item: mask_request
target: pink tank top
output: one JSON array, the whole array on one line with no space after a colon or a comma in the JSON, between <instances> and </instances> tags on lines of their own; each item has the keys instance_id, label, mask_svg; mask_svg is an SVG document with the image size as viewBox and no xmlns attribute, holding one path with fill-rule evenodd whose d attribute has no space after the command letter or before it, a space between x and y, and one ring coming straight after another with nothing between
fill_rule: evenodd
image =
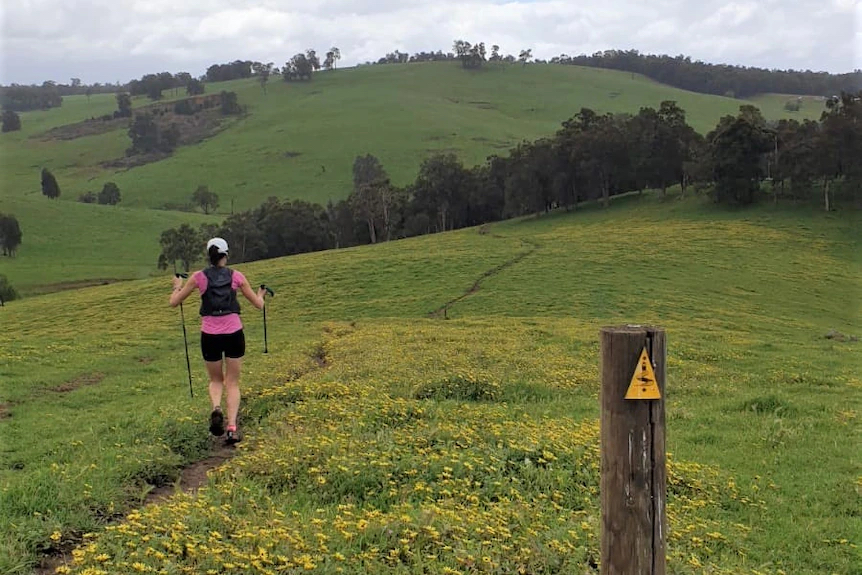
<instances>
[{"instance_id":1,"label":"pink tank top","mask_svg":"<svg viewBox=\"0 0 862 575\"><path fill-rule=\"evenodd\" d=\"M202 316L201 331L205 333L213 335L234 333L243 328L239 314L230 314L222 316ZM201 295L205 292L208 284L207 276L202 272L195 272L193 278L198 288ZM231 288L239 292L240 287L247 282L245 276L237 270L233 270L232 281Z\"/></svg>"}]
</instances>

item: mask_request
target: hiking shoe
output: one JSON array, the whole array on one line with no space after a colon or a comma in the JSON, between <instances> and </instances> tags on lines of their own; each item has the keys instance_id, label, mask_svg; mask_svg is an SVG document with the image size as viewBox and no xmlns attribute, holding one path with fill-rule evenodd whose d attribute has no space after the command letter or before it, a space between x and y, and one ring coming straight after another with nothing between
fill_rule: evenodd
<instances>
[{"instance_id":1,"label":"hiking shoe","mask_svg":"<svg viewBox=\"0 0 862 575\"><path fill-rule=\"evenodd\" d=\"M235 444L241 441L241 436L238 430L228 430L226 436L225 441L225 445L230 446Z\"/></svg>"},{"instance_id":2,"label":"hiking shoe","mask_svg":"<svg viewBox=\"0 0 862 575\"><path fill-rule=\"evenodd\" d=\"M217 408L211 412L209 429L211 434L214 436L221 436L225 433L224 424L224 417L221 409Z\"/></svg>"}]
</instances>

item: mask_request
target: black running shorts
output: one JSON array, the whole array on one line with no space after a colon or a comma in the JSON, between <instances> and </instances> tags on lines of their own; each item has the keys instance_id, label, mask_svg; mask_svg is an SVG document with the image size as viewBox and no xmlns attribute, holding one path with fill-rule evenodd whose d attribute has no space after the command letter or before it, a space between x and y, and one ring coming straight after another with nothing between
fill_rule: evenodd
<instances>
[{"instance_id":1,"label":"black running shorts","mask_svg":"<svg viewBox=\"0 0 862 575\"><path fill-rule=\"evenodd\" d=\"M245 339L243 330L241 329L236 332L229 334L208 334L201 331L201 349L204 360L208 362L221 361L223 357L232 358L240 358L244 356L245 352Z\"/></svg>"}]
</instances>

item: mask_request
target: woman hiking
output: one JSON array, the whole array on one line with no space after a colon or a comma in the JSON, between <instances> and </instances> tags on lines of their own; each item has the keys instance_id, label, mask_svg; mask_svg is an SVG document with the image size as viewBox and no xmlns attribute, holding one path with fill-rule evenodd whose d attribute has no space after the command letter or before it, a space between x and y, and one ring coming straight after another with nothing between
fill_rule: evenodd
<instances>
[{"instance_id":1,"label":"woman hiking","mask_svg":"<svg viewBox=\"0 0 862 575\"><path fill-rule=\"evenodd\" d=\"M245 351L245 340L237 295L238 290L258 309L264 309L266 288L261 288L255 293L242 273L227 267L228 244L224 239L216 237L209 240L206 245L210 266L193 274L183 287L181 278L173 277L173 292L170 298L170 307L177 307L197 288L201 296L201 349L209 379L209 392L212 404L210 419L210 432L215 436L221 436L226 432L225 444L231 445L240 441L241 437L237 429L237 418L240 401L239 381L242 361ZM227 427L221 406L222 393L226 386Z\"/></svg>"}]
</instances>

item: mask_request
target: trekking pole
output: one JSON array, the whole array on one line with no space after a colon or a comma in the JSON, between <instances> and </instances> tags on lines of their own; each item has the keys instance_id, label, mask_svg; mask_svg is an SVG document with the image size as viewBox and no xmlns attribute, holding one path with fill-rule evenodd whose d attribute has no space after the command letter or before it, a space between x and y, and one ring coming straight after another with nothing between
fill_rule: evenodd
<instances>
[{"instance_id":1,"label":"trekking pole","mask_svg":"<svg viewBox=\"0 0 862 575\"><path fill-rule=\"evenodd\" d=\"M181 317L183 332L188 375L190 394L192 398L194 397L193 392L192 378L189 355L188 349L187 334L184 319L184 311L182 302L180 302ZM179 278L188 278L188 274L178 273L175 270L175 276Z\"/></svg>"},{"instance_id":2,"label":"trekking pole","mask_svg":"<svg viewBox=\"0 0 862 575\"><path fill-rule=\"evenodd\" d=\"M267 330L266 315L266 305L264 305L263 312L263 317L264 339L265 343L264 354L268 354ZM266 290L266 294L272 297L275 295L273 290L265 285L266 284L261 284L260 288Z\"/></svg>"}]
</instances>

